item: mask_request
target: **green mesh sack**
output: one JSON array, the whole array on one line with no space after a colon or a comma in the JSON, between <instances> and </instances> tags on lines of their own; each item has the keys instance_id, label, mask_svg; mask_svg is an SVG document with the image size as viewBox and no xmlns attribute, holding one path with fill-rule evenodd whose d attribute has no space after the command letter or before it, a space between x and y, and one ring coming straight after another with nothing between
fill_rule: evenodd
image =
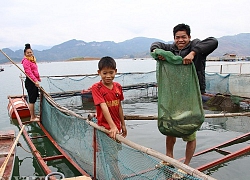
<instances>
[{"instance_id":1,"label":"green mesh sack","mask_svg":"<svg viewBox=\"0 0 250 180\"><path fill-rule=\"evenodd\" d=\"M157 60L157 69L158 97L158 128L161 133L165 135L173 136L178 137L182 137L190 135L200 128L201 125L204 121L204 115L201 96L198 80L194 64L184 65L181 56L175 56L171 51L165 51L161 49L157 49L151 53L152 57ZM158 55L164 56L166 60L158 60Z\"/></svg>"}]
</instances>

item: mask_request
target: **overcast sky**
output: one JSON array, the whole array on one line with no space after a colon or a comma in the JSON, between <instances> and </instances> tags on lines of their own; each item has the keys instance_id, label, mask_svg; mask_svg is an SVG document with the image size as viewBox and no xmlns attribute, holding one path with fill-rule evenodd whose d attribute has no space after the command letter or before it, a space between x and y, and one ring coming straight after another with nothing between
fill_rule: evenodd
<instances>
[{"instance_id":1,"label":"overcast sky","mask_svg":"<svg viewBox=\"0 0 250 180\"><path fill-rule=\"evenodd\" d=\"M210 36L219 37L250 32L250 0L211 0L207 1L203 0L115 0L2 0L0 8L0 48L13 47L24 47L25 42L35 45L53 46L72 39L82 40L86 42L98 41L96 42L109 41L120 42L137 37L142 37L157 38L165 41L169 41L173 40L172 28L179 23L185 23L191 26L191 38L198 38L202 39Z\"/></svg>"}]
</instances>

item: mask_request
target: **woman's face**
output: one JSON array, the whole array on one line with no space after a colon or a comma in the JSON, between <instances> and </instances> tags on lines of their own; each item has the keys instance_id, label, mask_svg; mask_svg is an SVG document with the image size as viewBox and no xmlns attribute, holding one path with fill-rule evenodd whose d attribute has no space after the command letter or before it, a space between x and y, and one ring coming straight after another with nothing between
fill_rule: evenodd
<instances>
[{"instance_id":1,"label":"woman's face","mask_svg":"<svg viewBox=\"0 0 250 180\"><path fill-rule=\"evenodd\" d=\"M29 57L33 56L33 51L31 49L27 49L25 53L26 58L27 57Z\"/></svg>"}]
</instances>

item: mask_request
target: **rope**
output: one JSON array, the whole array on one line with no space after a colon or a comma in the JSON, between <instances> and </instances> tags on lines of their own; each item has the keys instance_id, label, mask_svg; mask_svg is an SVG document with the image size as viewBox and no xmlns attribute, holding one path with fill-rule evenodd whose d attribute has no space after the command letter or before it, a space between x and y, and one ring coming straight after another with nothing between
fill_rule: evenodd
<instances>
[{"instance_id":1,"label":"rope","mask_svg":"<svg viewBox=\"0 0 250 180\"><path fill-rule=\"evenodd\" d=\"M32 152L25 149L19 141L17 144L17 146L19 146L25 151L29 153L33 153Z\"/></svg>"},{"instance_id":2,"label":"rope","mask_svg":"<svg viewBox=\"0 0 250 180\"><path fill-rule=\"evenodd\" d=\"M26 150L22 145L22 144L18 142L17 146L19 146L25 151L28 153L32 153L32 154L36 152L38 152L41 156L42 158L42 154L37 150L33 151L34 152Z\"/></svg>"}]
</instances>

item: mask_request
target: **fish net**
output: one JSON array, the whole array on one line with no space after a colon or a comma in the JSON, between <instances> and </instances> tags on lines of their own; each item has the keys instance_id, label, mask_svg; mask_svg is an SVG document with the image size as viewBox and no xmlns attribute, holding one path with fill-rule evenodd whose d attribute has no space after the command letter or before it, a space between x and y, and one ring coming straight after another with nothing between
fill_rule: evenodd
<instances>
[{"instance_id":1,"label":"fish net","mask_svg":"<svg viewBox=\"0 0 250 180\"><path fill-rule=\"evenodd\" d=\"M92 103L83 101L81 91L89 88L94 83L99 81L100 77L96 74L89 75L80 75L52 76L42 77L41 85L51 96L55 96L52 100L46 96L42 96L41 111L41 117L42 123L52 136L77 164L89 174L94 177L94 171L95 169L97 179L171 179L174 173L185 176L181 179L206 179L196 175L189 171L193 176L183 174L176 169L181 169L188 170L178 165L173 167L164 165L160 163L167 156L156 156L149 153L152 149L141 150L145 148L139 145L133 146L125 142L118 143L109 138L103 131L97 128L87 120L87 114L96 110ZM151 72L125 73L117 74L115 81L120 83L123 86L125 99L122 104L137 102L152 101L157 101L158 95L158 89L156 79L156 71ZM235 93L234 91L238 85L245 87L239 91L244 94L247 93L247 85L244 81L249 83L249 76L245 74L239 75L240 74L220 75L211 72L206 74L207 82L207 87L211 87L206 92L219 93ZM98 150L94 150L93 140L96 135L96 138ZM219 77L221 81L213 81ZM234 83L234 90L232 87L231 81ZM96 157L96 165L93 164Z\"/></svg>"},{"instance_id":2,"label":"fish net","mask_svg":"<svg viewBox=\"0 0 250 180\"><path fill-rule=\"evenodd\" d=\"M80 91L89 89L94 83L100 81L100 77L96 74L90 74L88 75L79 75L63 76L59 77L57 76L43 77L42 81L42 85L45 90L56 97L62 97L65 93L67 96L74 95L82 95ZM119 83L123 86L123 90L126 95L127 100L128 99L140 98L145 97L157 97L157 87L155 79L155 71L150 72L146 72L122 73L116 75L115 81Z\"/></svg>"},{"instance_id":3,"label":"fish net","mask_svg":"<svg viewBox=\"0 0 250 180\"><path fill-rule=\"evenodd\" d=\"M58 104L52 99L44 94L41 101L41 121L44 127L59 145L71 158L75 162L86 172L93 177L99 180L108 180L113 179L118 180L122 179L131 180L163 180L170 179L174 177L181 177L183 180L188 179L198 180L199 179L203 179L201 175L193 176L180 172L178 169L185 166L178 161L179 165L175 166L168 166L161 164L161 158L150 155L150 149L142 151L143 147L134 143L130 144L122 141L115 141L108 137L103 131L98 128L94 118L90 121ZM201 173L206 179L208 176ZM188 171L193 172L194 170L190 170Z\"/></svg>"},{"instance_id":4,"label":"fish net","mask_svg":"<svg viewBox=\"0 0 250 180\"><path fill-rule=\"evenodd\" d=\"M183 65L183 61L181 56L175 56L172 52L159 49L156 49L151 55L156 59L158 59L158 55L164 56L165 60L157 60L157 79L159 92L158 93L158 129L162 134L177 137L183 137L188 136L192 134L199 129L201 125L204 121L204 114L202 104L200 89L196 72L194 65L195 64Z\"/></svg>"},{"instance_id":5,"label":"fish net","mask_svg":"<svg viewBox=\"0 0 250 180\"><path fill-rule=\"evenodd\" d=\"M250 81L250 74L230 74L232 73L222 74L210 72L206 72L205 76L206 80L206 92L212 94L225 94L244 97L250 97L249 87ZM42 77L42 81L41 84L46 91L50 93L59 94L71 94L85 90L91 87L94 83L99 81L100 77L96 74L87 74L83 75L79 75L51 76ZM127 93L127 98L140 97L144 96L145 97L153 97L157 96L157 88L156 71L149 72L144 72L124 73L120 73L115 77L115 81L119 82L124 88L125 93Z\"/></svg>"}]
</instances>

